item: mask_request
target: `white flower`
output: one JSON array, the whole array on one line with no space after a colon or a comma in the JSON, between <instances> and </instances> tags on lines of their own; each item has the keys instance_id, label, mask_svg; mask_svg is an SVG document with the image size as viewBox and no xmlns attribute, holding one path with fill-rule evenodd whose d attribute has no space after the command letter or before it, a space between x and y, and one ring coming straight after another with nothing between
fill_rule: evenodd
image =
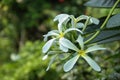
<instances>
[{"instance_id":1,"label":"white flower","mask_svg":"<svg viewBox=\"0 0 120 80\"><path fill-rule=\"evenodd\" d=\"M79 32L82 33L82 31L76 28L70 28L68 29L63 32L59 32L59 30L53 30L49 32L47 33L49 34L44 35L44 40L48 40L46 39L50 36L54 36L56 37L51 39L43 46L42 51L44 53L46 53L50 48L55 40L60 39L57 41L60 41L61 38L64 38L64 35L69 32L74 30ZM65 52L69 51L67 50L69 49L64 46L59 42L59 45L61 50ZM68 41L69 41L69 40L68 39Z\"/></svg>"},{"instance_id":2,"label":"white flower","mask_svg":"<svg viewBox=\"0 0 120 80\"><path fill-rule=\"evenodd\" d=\"M64 65L64 67L63 67L65 72L67 72L71 70L72 69L79 58L80 56L85 59L90 66L95 70L97 71L101 71L101 68L99 67L97 63L88 56L87 57L87 53L98 50L102 50L106 49L104 48L99 47L101 46L95 45L86 49L84 49L84 45L83 38L79 35L78 39L77 40L77 41L79 44L81 48L81 49L78 48L72 43L68 40L64 38L60 39L60 43L64 46L72 50L76 51L77 52L74 52L78 54L71 59L67 61Z\"/></svg>"}]
</instances>

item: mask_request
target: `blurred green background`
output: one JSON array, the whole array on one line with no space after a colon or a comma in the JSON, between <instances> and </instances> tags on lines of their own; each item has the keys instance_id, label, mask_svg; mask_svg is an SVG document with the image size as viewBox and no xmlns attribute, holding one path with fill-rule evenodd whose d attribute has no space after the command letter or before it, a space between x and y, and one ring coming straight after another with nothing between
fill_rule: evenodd
<instances>
[{"instance_id":1,"label":"blurred green background","mask_svg":"<svg viewBox=\"0 0 120 80\"><path fill-rule=\"evenodd\" d=\"M119 80L120 78L120 47L120 41L111 43L104 44L104 46L108 48L109 50L104 52L100 51L96 53L95 52L95 56L92 56L102 68L102 72L96 72L91 69L85 62L86 61L80 60L78 63L71 72L67 73L63 72L62 65L64 64L64 60L63 62L57 61L53 64L50 70L46 72L45 70L46 70L49 60L42 61L43 53L42 55L41 49L44 44L43 39L43 35L47 33L49 30L57 28L57 24L53 22L53 18L57 15L61 13L65 13L75 15L76 17L82 14L84 14L99 18L107 15L110 9L85 7L83 4L89 0L1 0L0 3L0 80Z\"/></svg>"}]
</instances>

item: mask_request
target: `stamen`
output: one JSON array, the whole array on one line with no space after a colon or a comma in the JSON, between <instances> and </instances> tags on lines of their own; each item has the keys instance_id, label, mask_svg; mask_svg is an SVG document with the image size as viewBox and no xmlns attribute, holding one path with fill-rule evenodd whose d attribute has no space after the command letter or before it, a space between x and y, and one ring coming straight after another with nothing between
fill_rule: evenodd
<instances>
[{"instance_id":1,"label":"stamen","mask_svg":"<svg viewBox=\"0 0 120 80\"><path fill-rule=\"evenodd\" d=\"M85 51L83 50L79 50L78 53L79 55L84 56L85 55Z\"/></svg>"}]
</instances>

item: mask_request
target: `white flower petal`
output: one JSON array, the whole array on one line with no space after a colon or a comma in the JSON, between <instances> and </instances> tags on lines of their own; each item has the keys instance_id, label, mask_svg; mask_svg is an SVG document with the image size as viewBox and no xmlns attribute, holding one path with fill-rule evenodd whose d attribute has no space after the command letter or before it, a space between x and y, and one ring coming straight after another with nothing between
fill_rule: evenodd
<instances>
[{"instance_id":1,"label":"white flower petal","mask_svg":"<svg viewBox=\"0 0 120 80\"><path fill-rule=\"evenodd\" d=\"M79 58L79 55L78 55L74 57L69 60L64 64L63 68L65 72L67 72L71 70L72 69Z\"/></svg>"},{"instance_id":2,"label":"white flower petal","mask_svg":"<svg viewBox=\"0 0 120 80\"><path fill-rule=\"evenodd\" d=\"M76 28L71 28L67 29L64 33L65 34L69 32L74 30L79 32L82 33L82 31Z\"/></svg>"},{"instance_id":3,"label":"white flower petal","mask_svg":"<svg viewBox=\"0 0 120 80\"><path fill-rule=\"evenodd\" d=\"M50 61L46 70L47 71L48 71L50 67L56 58L57 55L56 55L52 56L52 57Z\"/></svg>"},{"instance_id":4,"label":"white flower petal","mask_svg":"<svg viewBox=\"0 0 120 80\"><path fill-rule=\"evenodd\" d=\"M99 24L99 20L97 18L91 17L90 20L90 22L96 24L96 25Z\"/></svg>"},{"instance_id":5,"label":"white flower petal","mask_svg":"<svg viewBox=\"0 0 120 80\"><path fill-rule=\"evenodd\" d=\"M96 46L89 47L86 51L86 53L98 50L105 50L107 48L102 48L98 45L94 45Z\"/></svg>"},{"instance_id":6,"label":"white flower petal","mask_svg":"<svg viewBox=\"0 0 120 80\"><path fill-rule=\"evenodd\" d=\"M63 45L59 43L60 45L60 49L64 52L68 52L68 48L64 47Z\"/></svg>"},{"instance_id":7,"label":"white flower petal","mask_svg":"<svg viewBox=\"0 0 120 80\"><path fill-rule=\"evenodd\" d=\"M82 16L77 17L77 21L84 20L84 19L88 19L89 17L85 15L80 15Z\"/></svg>"},{"instance_id":8,"label":"white flower petal","mask_svg":"<svg viewBox=\"0 0 120 80\"><path fill-rule=\"evenodd\" d=\"M79 44L82 50L84 49L84 44L83 39L81 35L79 35L77 40L76 40Z\"/></svg>"},{"instance_id":9,"label":"white flower petal","mask_svg":"<svg viewBox=\"0 0 120 80\"><path fill-rule=\"evenodd\" d=\"M62 32L62 26L63 22L65 22L69 17L69 15L67 14L59 14L61 15L57 15L54 19L54 21L57 21L57 19L59 23L58 24L58 28L59 32Z\"/></svg>"},{"instance_id":10,"label":"white flower petal","mask_svg":"<svg viewBox=\"0 0 120 80\"><path fill-rule=\"evenodd\" d=\"M75 28L76 27L75 24L76 26L76 21L74 20L76 20L74 16L72 15L70 15L72 27Z\"/></svg>"},{"instance_id":11,"label":"white flower petal","mask_svg":"<svg viewBox=\"0 0 120 80\"><path fill-rule=\"evenodd\" d=\"M57 19L60 23L62 21L63 23L65 19L66 20L69 16L68 14L60 14L56 16L53 21L57 21Z\"/></svg>"},{"instance_id":12,"label":"white flower petal","mask_svg":"<svg viewBox=\"0 0 120 80\"><path fill-rule=\"evenodd\" d=\"M51 36L58 36L59 35L58 30L53 30L49 32L45 35L43 35L44 37L44 41L47 41L48 37Z\"/></svg>"},{"instance_id":13,"label":"white flower petal","mask_svg":"<svg viewBox=\"0 0 120 80\"><path fill-rule=\"evenodd\" d=\"M76 28L83 28L84 26L84 24L82 23L77 23L76 26Z\"/></svg>"},{"instance_id":14,"label":"white flower petal","mask_svg":"<svg viewBox=\"0 0 120 80\"><path fill-rule=\"evenodd\" d=\"M56 38L52 38L54 39L50 39L44 46L43 45L42 52L45 53L49 50L52 45L52 44Z\"/></svg>"},{"instance_id":15,"label":"white flower petal","mask_svg":"<svg viewBox=\"0 0 120 80\"><path fill-rule=\"evenodd\" d=\"M45 55L42 59L42 60L46 60L48 57L48 55Z\"/></svg>"},{"instance_id":16,"label":"white flower petal","mask_svg":"<svg viewBox=\"0 0 120 80\"><path fill-rule=\"evenodd\" d=\"M60 38L60 42L64 47L77 51L79 50L72 42L67 39L63 38Z\"/></svg>"},{"instance_id":17,"label":"white flower petal","mask_svg":"<svg viewBox=\"0 0 120 80\"><path fill-rule=\"evenodd\" d=\"M12 53L10 56L10 58L12 61L16 61L20 59L21 58L19 54Z\"/></svg>"},{"instance_id":18,"label":"white flower petal","mask_svg":"<svg viewBox=\"0 0 120 80\"><path fill-rule=\"evenodd\" d=\"M86 55L84 56L82 56L88 63L95 71L101 71L101 69L97 63L92 59L88 56Z\"/></svg>"},{"instance_id":19,"label":"white flower petal","mask_svg":"<svg viewBox=\"0 0 120 80\"><path fill-rule=\"evenodd\" d=\"M70 54L68 53L61 53L63 54L59 54L59 58L60 60L64 60L70 56Z\"/></svg>"}]
</instances>

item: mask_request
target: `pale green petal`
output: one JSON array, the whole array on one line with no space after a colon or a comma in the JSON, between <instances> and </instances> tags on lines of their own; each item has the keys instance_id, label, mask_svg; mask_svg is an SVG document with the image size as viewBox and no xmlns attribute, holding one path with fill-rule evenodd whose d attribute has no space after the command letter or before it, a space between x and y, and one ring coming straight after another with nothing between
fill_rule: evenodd
<instances>
[{"instance_id":1,"label":"pale green petal","mask_svg":"<svg viewBox=\"0 0 120 80\"><path fill-rule=\"evenodd\" d=\"M73 31L78 31L78 32L82 33L82 31L76 28L71 28L67 29L64 33L65 34L69 32L75 30Z\"/></svg>"},{"instance_id":2,"label":"pale green petal","mask_svg":"<svg viewBox=\"0 0 120 80\"><path fill-rule=\"evenodd\" d=\"M84 26L84 24L82 23L77 23L76 26L76 28L83 28Z\"/></svg>"},{"instance_id":3,"label":"pale green petal","mask_svg":"<svg viewBox=\"0 0 120 80\"><path fill-rule=\"evenodd\" d=\"M69 15L67 14L59 14L61 15L57 15L54 19L54 21L57 21L57 19L59 23L58 24L58 28L59 32L62 32L62 26L63 22L65 22L69 17Z\"/></svg>"},{"instance_id":4,"label":"pale green petal","mask_svg":"<svg viewBox=\"0 0 120 80\"><path fill-rule=\"evenodd\" d=\"M72 27L75 27L76 23L76 21L74 20L76 20L74 16L72 15L70 15Z\"/></svg>"},{"instance_id":5,"label":"pale green petal","mask_svg":"<svg viewBox=\"0 0 120 80\"><path fill-rule=\"evenodd\" d=\"M96 46L89 47L86 51L86 53L98 50L105 50L107 48L102 48L98 45L94 45Z\"/></svg>"},{"instance_id":6,"label":"pale green petal","mask_svg":"<svg viewBox=\"0 0 120 80\"><path fill-rule=\"evenodd\" d=\"M79 58L79 55L76 56L66 62L63 67L64 71L67 72L71 70L72 69Z\"/></svg>"},{"instance_id":7,"label":"pale green petal","mask_svg":"<svg viewBox=\"0 0 120 80\"><path fill-rule=\"evenodd\" d=\"M48 58L48 54L46 55L42 58L42 60L46 60Z\"/></svg>"},{"instance_id":8,"label":"pale green petal","mask_svg":"<svg viewBox=\"0 0 120 80\"><path fill-rule=\"evenodd\" d=\"M77 21L84 20L84 19L88 19L89 17L85 15L80 15L82 16L77 17Z\"/></svg>"},{"instance_id":9,"label":"pale green petal","mask_svg":"<svg viewBox=\"0 0 120 80\"><path fill-rule=\"evenodd\" d=\"M59 43L60 45L60 49L64 52L68 52L68 48L64 47L63 45Z\"/></svg>"},{"instance_id":10,"label":"pale green petal","mask_svg":"<svg viewBox=\"0 0 120 80\"><path fill-rule=\"evenodd\" d=\"M46 35L42 35L44 36L44 41L47 41L48 37L51 36L58 36L59 35L58 30L51 30L53 31L49 31Z\"/></svg>"},{"instance_id":11,"label":"pale green petal","mask_svg":"<svg viewBox=\"0 0 120 80\"><path fill-rule=\"evenodd\" d=\"M56 38L52 38L54 39L50 39L44 46L43 45L42 52L45 53L49 50L52 45L52 44Z\"/></svg>"},{"instance_id":12,"label":"pale green petal","mask_svg":"<svg viewBox=\"0 0 120 80\"><path fill-rule=\"evenodd\" d=\"M79 35L77 40L76 40L79 44L82 50L84 49L84 44L83 39L81 35Z\"/></svg>"},{"instance_id":13,"label":"pale green petal","mask_svg":"<svg viewBox=\"0 0 120 80\"><path fill-rule=\"evenodd\" d=\"M97 18L91 17L90 20L90 22L96 24L96 25L99 24L99 20Z\"/></svg>"},{"instance_id":14,"label":"pale green petal","mask_svg":"<svg viewBox=\"0 0 120 80\"><path fill-rule=\"evenodd\" d=\"M77 51L79 50L72 42L67 39L63 38L60 38L60 42L64 47Z\"/></svg>"},{"instance_id":15,"label":"pale green petal","mask_svg":"<svg viewBox=\"0 0 120 80\"><path fill-rule=\"evenodd\" d=\"M88 63L95 71L101 71L101 69L97 63L92 59L88 56L86 55L84 56L82 56Z\"/></svg>"},{"instance_id":16,"label":"pale green petal","mask_svg":"<svg viewBox=\"0 0 120 80\"><path fill-rule=\"evenodd\" d=\"M60 60L64 60L68 58L70 55L69 53L61 53L63 54L59 54L59 58Z\"/></svg>"},{"instance_id":17,"label":"pale green petal","mask_svg":"<svg viewBox=\"0 0 120 80\"><path fill-rule=\"evenodd\" d=\"M50 67L56 58L57 55L56 55L52 56L52 57L46 70L47 71L48 71Z\"/></svg>"}]
</instances>

